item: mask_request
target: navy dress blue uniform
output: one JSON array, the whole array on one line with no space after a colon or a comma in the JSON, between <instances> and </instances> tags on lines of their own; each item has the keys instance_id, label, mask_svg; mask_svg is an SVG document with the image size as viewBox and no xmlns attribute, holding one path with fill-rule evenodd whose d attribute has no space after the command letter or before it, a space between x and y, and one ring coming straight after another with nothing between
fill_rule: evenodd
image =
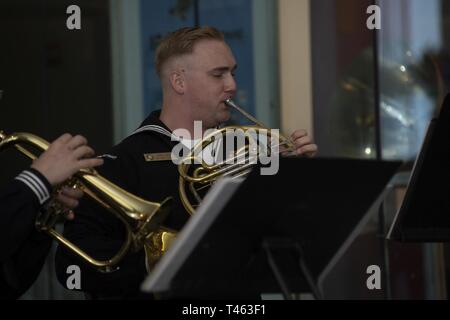
<instances>
[{"instance_id":1,"label":"navy dress blue uniform","mask_svg":"<svg viewBox=\"0 0 450 320\"><path fill-rule=\"evenodd\" d=\"M189 217L180 200L178 189L179 177L177 165L170 160L160 161L146 161L144 154L171 152L177 141L171 141L171 132L159 119L160 111L155 111L149 115L135 132L113 148L104 158L105 162L98 170L101 175L129 192L149 201L156 202L161 202L169 196L173 197L173 204L170 214L163 225L175 230L180 230ZM143 249L136 253L129 253L121 262L118 269L110 273L102 273L85 263L78 257L63 247L59 245L56 256L56 270L58 279L62 285L66 287L67 279L71 274L67 271L69 266L76 265L80 267L81 290L95 298L115 299L138 298L151 297L141 293L139 288L147 273L145 266L145 259ZM115 255L125 239L125 230L121 221L98 204L88 197L84 197L75 212L76 218L65 223L64 234L67 238L97 259L108 259Z\"/></svg>"},{"instance_id":2,"label":"navy dress blue uniform","mask_svg":"<svg viewBox=\"0 0 450 320\"><path fill-rule=\"evenodd\" d=\"M5 299L17 299L32 285L38 276L46 259L51 246L51 238L35 229L35 221L40 209L50 197L52 187L45 177L36 170L29 168L20 174L7 186L0 191L0 260L0 298Z\"/></svg>"}]
</instances>

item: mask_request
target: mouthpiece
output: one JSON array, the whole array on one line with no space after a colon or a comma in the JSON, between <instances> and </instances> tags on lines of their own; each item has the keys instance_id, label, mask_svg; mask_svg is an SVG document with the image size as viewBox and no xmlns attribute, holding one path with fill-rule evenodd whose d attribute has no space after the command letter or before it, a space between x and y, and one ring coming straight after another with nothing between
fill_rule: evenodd
<instances>
[{"instance_id":1,"label":"mouthpiece","mask_svg":"<svg viewBox=\"0 0 450 320\"><path fill-rule=\"evenodd\" d=\"M240 107L230 98L224 101L226 105L235 109L239 112L245 117L256 124L261 127L267 127L265 126L255 118Z\"/></svg>"},{"instance_id":2,"label":"mouthpiece","mask_svg":"<svg viewBox=\"0 0 450 320\"><path fill-rule=\"evenodd\" d=\"M236 109L239 109L232 99L230 97L229 99L225 100L225 104L230 107L232 107Z\"/></svg>"}]
</instances>

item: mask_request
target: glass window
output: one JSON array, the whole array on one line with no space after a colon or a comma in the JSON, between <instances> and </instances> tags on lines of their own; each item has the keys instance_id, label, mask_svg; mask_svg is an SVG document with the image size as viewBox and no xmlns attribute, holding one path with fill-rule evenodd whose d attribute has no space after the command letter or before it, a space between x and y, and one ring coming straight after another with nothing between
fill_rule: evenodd
<instances>
[{"instance_id":1,"label":"glass window","mask_svg":"<svg viewBox=\"0 0 450 320\"><path fill-rule=\"evenodd\" d=\"M366 9L372 1L351 0L341 1L316 0L311 2L313 93L315 138L320 150L320 156L331 157L376 158L375 149L374 85L373 34L366 28L360 28L366 25Z\"/></svg>"},{"instance_id":2,"label":"glass window","mask_svg":"<svg viewBox=\"0 0 450 320\"><path fill-rule=\"evenodd\" d=\"M444 48L443 37L444 28L443 23L444 13L442 9L443 5L441 0L433 0L427 1L413 0L389 1L383 0L379 3L382 14L382 25L379 35L379 58L380 66L379 70L382 155L384 159L390 159L413 160L420 148L430 119L440 102L437 96L442 95L437 85L440 80L439 67L439 56Z\"/></svg>"}]
</instances>

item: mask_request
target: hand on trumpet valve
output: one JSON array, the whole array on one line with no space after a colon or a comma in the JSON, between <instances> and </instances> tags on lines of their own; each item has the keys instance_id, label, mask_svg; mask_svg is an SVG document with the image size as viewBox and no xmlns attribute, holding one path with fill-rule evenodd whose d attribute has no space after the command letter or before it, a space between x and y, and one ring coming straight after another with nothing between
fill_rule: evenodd
<instances>
[{"instance_id":1,"label":"hand on trumpet valve","mask_svg":"<svg viewBox=\"0 0 450 320\"><path fill-rule=\"evenodd\" d=\"M74 214L72 210L77 207L79 203L79 199L83 196L83 191L77 188L73 188L65 186L58 190L55 200L61 205L62 209L62 214L66 219L71 220L74 218Z\"/></svg>"},{"instance_id":2,"label":"hand on trumpet valve","mask_svg":"<svg viewBox=\"0 0 450 320\"><path fill-rule=\"evenodd\" d=\"M51 226L55 223L63 222L66 220L73 220L75 216L73 210L74 208L78 206L79 200L83 195L83 191L75 187L71 187L67 185L66 185L56 188L51 199L47 204L45 214L40 216L38 220L38 225L47 227Z\"/></svg>"},{"instance_id":3,"label":"hand on trumpet valve","mask_svg":"<svg viewBox=\"0 0 450 320\"><path fill-rule=\"evenodd\" d=\"M51 185L56 185L62 183L74 174L81 169L99 166L103 164L103 160L98 158L94 158L94 150L88 146L86 138L80 135L73 136L67 133L55 140L41 156L33 162L32 167L42 173L47 179Z\"/></svg>"}]
</instances>

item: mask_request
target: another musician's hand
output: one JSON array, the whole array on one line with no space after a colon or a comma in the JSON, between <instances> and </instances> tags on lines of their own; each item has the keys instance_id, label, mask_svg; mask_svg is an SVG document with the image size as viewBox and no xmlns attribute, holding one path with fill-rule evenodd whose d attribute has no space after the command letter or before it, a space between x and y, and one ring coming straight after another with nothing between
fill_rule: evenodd
<instances>
[{"instance_id":1,"label":"another musician's hand","mask_svg":"<svg viewBox=\"0 0 450 320\"><path fill-rule=\"evenodd\" d=\"M70 178L76 172L81 169L94 167L103 164L103 159L93 158L95 152L87 145L87 141L82 135L73 136L67 133L55 140L41 156L33 162L31 167L42 173L53 186L61 183Z\"/></svg>"},{"instance_id":2,"label":"another musician's hand","mask_svg":"<svg viewBox=\"0 0 450 320\"><path fill-rule=\"evenodd\" d=\"M63 206L67 208L65 218L69 220L73 220L74 218L74 214L72 210L73 209L77 207L79 203L79 199L83 196L83 192L79 189L75 189L67 187L63 187L60 191L56 197L56 200L62 204Z\"/></svg>"},{"instance_id":3,"label":"another musician's hand","mask_svg":"<svg viewBox=\"0 0 450 320\"><path fill-rule=\"evenodd\" d=\"M291 134L290 138L295 147L295 152L293 155L310 157L314 157L317 153L318 152L318 148L316 144L314 144L311 138L308 134L306 130L300 129L295 131Z\"/></svg>"}]
</instances>

